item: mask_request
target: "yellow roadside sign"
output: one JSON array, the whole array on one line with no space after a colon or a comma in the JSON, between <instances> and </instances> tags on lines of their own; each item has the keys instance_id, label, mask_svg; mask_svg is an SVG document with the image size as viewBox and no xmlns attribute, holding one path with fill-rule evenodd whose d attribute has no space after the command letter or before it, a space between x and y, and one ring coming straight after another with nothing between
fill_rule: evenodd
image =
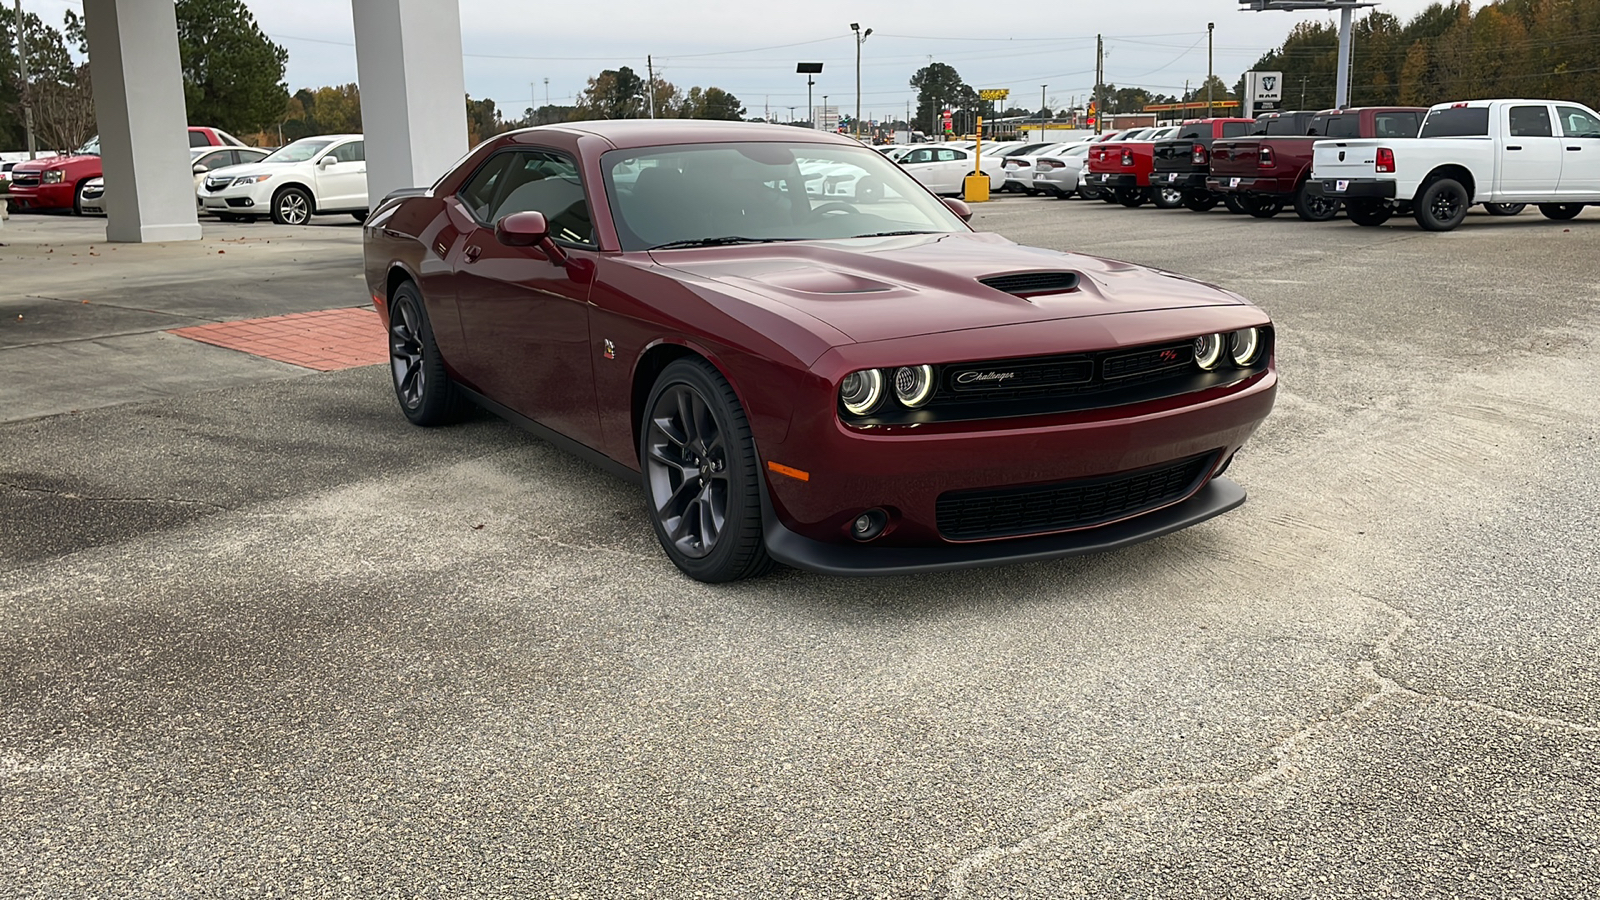
<instances>
[{"instance_id":1,"label":"yellow roadside sign","mask_svg":"<svg viewBox=\"0 0 1600 900\"><path fill-rule=\"evenodd\" d=\"M1009 89L985 89L979 91L980 100L989 101L1005 100L1009 95Z\"/></svg>"}]
</instances>

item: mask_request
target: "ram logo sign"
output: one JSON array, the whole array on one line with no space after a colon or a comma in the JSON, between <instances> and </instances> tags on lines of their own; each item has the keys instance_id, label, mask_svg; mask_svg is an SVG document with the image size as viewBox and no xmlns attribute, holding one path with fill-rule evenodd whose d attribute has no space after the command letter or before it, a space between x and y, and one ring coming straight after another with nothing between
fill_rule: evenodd
<instances>
[{"instance_id":1,"label":"ram logo sign","mask_svg":"<svg viewBox=\"0 0 1600 900\"><path fill-rule=\"evenodd\" d=\"M1282 101L1282 72L1249 72L1247 80L1247 92L1259 109L1263 103L1274 106Z\"/></svg>"}]
</instances>

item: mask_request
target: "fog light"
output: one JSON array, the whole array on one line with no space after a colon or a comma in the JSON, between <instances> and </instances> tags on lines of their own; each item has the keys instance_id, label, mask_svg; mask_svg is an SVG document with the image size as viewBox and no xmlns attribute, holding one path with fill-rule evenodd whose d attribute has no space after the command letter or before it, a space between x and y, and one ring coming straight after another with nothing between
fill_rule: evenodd
<instances>
[{"instance_id":1,"label":"fog light","mask_svg":"<svg viewBox=\"0 0 1600 900\"><path fill-rule=\"evenodd\" d=\"M851 528L851 536L858 541L869 541L880 535L888 524L888 514L883 509L873 509L862 513L853 522Z\"/></svg>"}]
</instances>

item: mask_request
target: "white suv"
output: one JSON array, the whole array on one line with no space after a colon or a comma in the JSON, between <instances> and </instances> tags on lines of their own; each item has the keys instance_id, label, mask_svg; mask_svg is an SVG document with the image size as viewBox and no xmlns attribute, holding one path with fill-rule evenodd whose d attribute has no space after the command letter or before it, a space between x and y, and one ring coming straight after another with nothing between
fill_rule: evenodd
<instances>
[{"instance_id":1,"label":"white suv","mask_svg":"<svg viewBox=\"0 0 1600 900\"><path fill-rule=\"evenodd\" d=\"M349 213L359 221L365 219L368 205L363 136L350 134L307 137L289 144L257 163L233 166L208 172L197 192L203 210L224 220L250 220L267 214L278 224L304 225L313 214Z\"/></svg>"}]
</instances>

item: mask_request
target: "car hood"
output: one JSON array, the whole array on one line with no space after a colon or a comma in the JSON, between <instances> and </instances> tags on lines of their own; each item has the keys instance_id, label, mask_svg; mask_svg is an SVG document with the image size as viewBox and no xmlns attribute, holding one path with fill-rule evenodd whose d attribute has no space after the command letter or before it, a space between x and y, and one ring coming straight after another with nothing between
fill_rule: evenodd
<instances>
[{"instance_id":1,"label":"car hood","mask_svg":"<svg viewBox=\"0 0 1600 900\"><path fill-rule=\"evenodd\" d=\"M242 177L261 174L280 174L302 164L293 162L269 163L254 162L220 167L208 170L204 175L208 176L220 173L224 173L232 177Z\"/></svg>"},{"instance_id":2,"label":"car hood","mask_svg":"<svg viewBox=\"0 0 1600 900\"><path fill-rule=\"evenodd\" d=\"M1240 297L1223 289L1171 273L1117 261L1018 245L992 233L956 233L838 241L827 240L652 252L657 264L684 274L686 281L704 280L763 295L830 326L858 343L977 328L1142 311L1247 303ZM979 282L981 278L1031 272L1076 272L1077 288L1061 293L1019 297Z\"/></svg>"},{"instance_id":3,"label":"car hood","mask_svg":"<svg viewBox=\"0 0 1600 900\"><path fill-rule=\"evenodd\" d=\"M69 165L88 160L96 160L100 158L93 155L64 156L51 157L23 162L14 167L13 172L22 171L43 171L58 168L64 168Z\"/></svg>"}]
</instances>

